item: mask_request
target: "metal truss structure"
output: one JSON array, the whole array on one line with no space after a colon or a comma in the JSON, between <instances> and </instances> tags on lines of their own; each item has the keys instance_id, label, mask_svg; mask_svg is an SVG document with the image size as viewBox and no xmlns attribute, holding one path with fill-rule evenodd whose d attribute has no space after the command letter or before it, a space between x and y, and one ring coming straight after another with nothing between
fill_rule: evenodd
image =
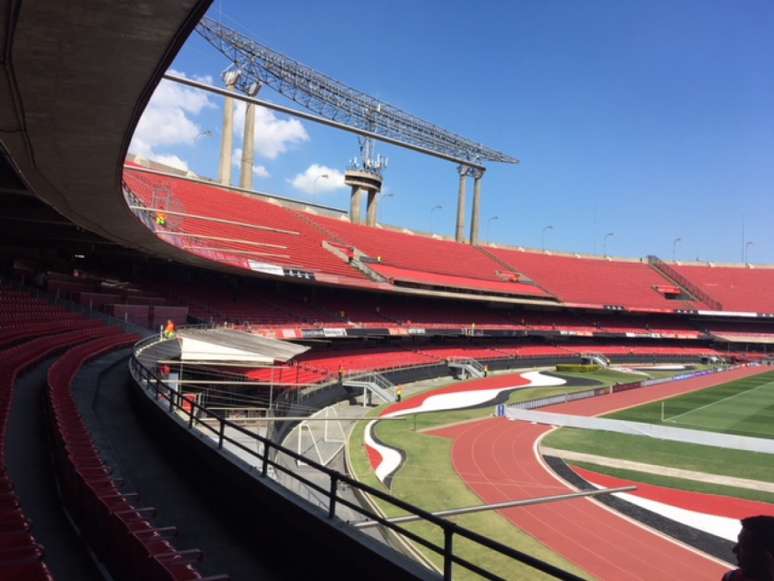
<instances>
[{"instance_id":1,"label":"metal truss structure","mask_svg":"<svg viewBox=\"0 0 774 581\"><path fill-rule=\"evenodd\" d=\"M257 82L270 86L280 94L322 117L359 128L393 140L398 140L434 152L480 165L487 161L514 164L518 163L518 159L453 133L367 95L269 48L237 32L206 16L197 27L197 32L208 42L230 60L241 73L235 87L242 92L249 93Z\"/></svg>"}]
</instances>

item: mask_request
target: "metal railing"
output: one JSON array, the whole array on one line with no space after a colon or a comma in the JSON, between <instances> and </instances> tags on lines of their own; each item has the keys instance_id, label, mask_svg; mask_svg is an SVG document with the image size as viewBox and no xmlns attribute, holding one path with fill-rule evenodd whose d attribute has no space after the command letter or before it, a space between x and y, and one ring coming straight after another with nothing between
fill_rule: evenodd
<instances>
[{"instance_id":1,"label":"metal railing","mask_svg":"<svg viewBox=\"0 0 774 581\"><path fill-rule=\"evenodd\" d=\"M134 354L130 361L130 371L136 383L154 399L158 405L180 421L185 421L189 430L199 428L207 430L212 434L215 446L222 450L226 443L257 459L258 477L267 480L270 470L280 472L323 495L327 500L327 515L330 520L336 518L337 506L344 506L432 551L443 558L443 578L451 581L453 565L458 565L486 579L502 579L498 575L472 562L455 552L455 539L463 539L560 579L578 580L582 578L520 551L514 549L476 532L433 514L321 464L227 420L194 401L183 397L137 359L137 349L150 341L146 340L137 344ZM342 485L378 499L412 515L416 515L424 522L437 526L442 531L443 543L438 544L339 495L339 490ZM307 468L327 476L330 483L328 487L322 486L275 460L277 452L283 454L297 461L303 461ZM227 426L230 433L239 433L243 438L255 440L261 446L247 447L243 442L230 437L226 433Z\"/></svg>"},{"instance_id":2,"label":"metal railing","mask_svg":"<svg viewBox=\"0 0 774 581\"><path fill-rule=\"evenodd\" d=\"M651 266L681 287L686 290L697 299L717 311L723 310L722 304L684 276L655 255L647 255L647 261Z\"/></svg>"}]
</instances>

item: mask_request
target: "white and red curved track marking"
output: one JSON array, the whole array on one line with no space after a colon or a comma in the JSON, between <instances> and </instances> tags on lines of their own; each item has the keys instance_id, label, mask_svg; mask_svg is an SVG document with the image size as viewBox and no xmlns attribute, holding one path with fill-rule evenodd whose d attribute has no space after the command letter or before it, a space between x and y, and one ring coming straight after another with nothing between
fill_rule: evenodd
<instances>
[{"instance_id":1,"label":"white and red curved track marking","mask_svg":"<svg viewBox=\"0 0 774 581\"><path fill-rule=\"evenodd\" d=\"M634 485L638 488L630 493L615 494L622 499L675 521L730 541L735 542L741 528L740 519L754 515L774 515L774 505L767 503L727 497L712 494L687 491L628 480L577 467L572 467L573 471L598 488L607 488Z\"/></svg>"},{"instance_id":2,"label":"white and red curved track marking","mask_svg":"<svg viewBox=\"0 0 774 581\"><path fill-rule=\"evenodd\" d=\"M501 392L530 387L546 387L563 385L566 380L546 375L538 371L532 371L519 374L480 379L451 386L423 394L389 406L380 414L380 418L392 418L413 414L466 408L483 404L496 398ZM380 419L375 419L368 423L365 429L364 439L371 465L377 477L383 482L399 468L403 460L402 454L393 448L377 442L373 437L373 427Z\"/></svg>"},{"instance_id":3,"label":"white and red curved track marking","mask_svg":"<svg viewBox=\"0 0 774 581\"><path fill-rule=\"evenodd\" d=\"M621 515L591 499L576 500L502 510L501 515L598 579L623 580L684 579L717 581L730 566ZM542 461L535 445L550 427L496 418L434 430L434 434L454 439L452 458L455 469L475 493L486 503L566 493L575 490L559 479ZM551 406L546 410L579 415L598 415L671 396L709 387L765 371L760 369L742 368L727 372Z\"/></svg>"}]
</instances>

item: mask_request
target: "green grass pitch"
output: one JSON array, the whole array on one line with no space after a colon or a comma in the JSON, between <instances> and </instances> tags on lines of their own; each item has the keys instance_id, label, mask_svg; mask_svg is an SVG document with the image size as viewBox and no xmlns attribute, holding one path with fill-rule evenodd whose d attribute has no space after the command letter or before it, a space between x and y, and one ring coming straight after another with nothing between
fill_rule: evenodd
<instances>
[{"instance_id":1,"label":"green grass pitch","mask_svg":"<svg viewBox=\"0 0 774 581\"><path fill-rule=\"evenodd\" d=\"M763 438L774 438L774 371L734 381L718 386L611 414L609 418L635 421Z\"/></svg>"}]
</instances>

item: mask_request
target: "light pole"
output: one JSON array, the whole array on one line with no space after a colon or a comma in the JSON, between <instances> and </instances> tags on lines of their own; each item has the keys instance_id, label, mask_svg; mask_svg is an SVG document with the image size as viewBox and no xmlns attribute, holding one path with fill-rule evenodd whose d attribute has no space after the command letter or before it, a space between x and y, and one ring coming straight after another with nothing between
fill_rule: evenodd
<instances>
[{"instance_id":1,"label":"light pole","mask_svg":"<svg viewBox=\"0 0 774 581\"><path fill-rule=\"evenodd\" d=\"M544 252L545 252L545 235L546 231L555 229L552 225L548 225L544 226L541 232L541 247Z\"/></svg>"},{"instance_id":2,"label":"light pole","mask_svg":"<svg viewBox=\"0 0 774 581\"><path fill-rule=\"evenodd\" d=\"M676 253L677 245L682 241L682 237L678 237L673 240L673 262L676 262Z\"/></svg>"},{"instance_id":3,"label":"light pole","mask_svg":"<svg viewBox=\"0 0 774 581\"><path fill-rule=\"evenodd\" d=\"M433 206L430 211L430 229L431 235L433 232L433 212L437 210L442 210L443 206L439 204L434 206Z\"/></svg>"},{"instance_id":4,"label":"light pole","mask_svg":"<svg viewBox=\"0 0 774 581\"><path fill-rule=\"evenodd\" d=\"M489 233L490 225L492 221L499 220L499 216L496 215L491 217L487 220L486 233L486 237L488 242L489 240Z\"/></svg>"},{"instance_id":5,"label":"light pole","mask_svg":"<svg viewBox=\"0 0 774 581\"><path fill-rule=\"evenodd\" d=\"M745 264L749 264L749 247L753 245L753 241L748 241L745 243L744 252L744 262Z\"/></svg>"},{"instance_id":6,"label":"light pole","mask_svg":"<svg viewBox=\"0 0 774 581\"><path fill-rule=\"evenodd\" d=\"M607 250L607 241L609 238L614 236L614 232L607 232L603 238L603 253L604 257L608 257Z\"/></svg>"}]
</instances>

